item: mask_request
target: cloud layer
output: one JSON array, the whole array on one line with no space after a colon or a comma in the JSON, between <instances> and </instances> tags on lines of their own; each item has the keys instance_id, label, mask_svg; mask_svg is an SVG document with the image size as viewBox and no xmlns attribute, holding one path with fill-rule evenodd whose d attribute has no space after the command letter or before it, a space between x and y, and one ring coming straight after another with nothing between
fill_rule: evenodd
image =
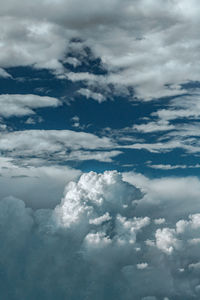
<instances>
[{"instance_id":1,"label":"cloud layer","mask_svg":"<svg viewBox=\"0 0 200 300\"><path fill-rule=\"evenodd\" d=\"M83 174L78 181L70 183L66 186L62 202L53 209L42 209L34 211L24 206L24 201L11 197L7 198L0 201L0 223L1 227L0 236L3 242L0 251L1 276L0 287L1 298L12 299L61 299L65 298L76 299L134 299L138 300L152 299L199 299L199 239L200 217L199 213L191 214L174 222L159 218L159 210L155 219L149 208L143 216L137 212L136 208L143 199L143 195L140 190L122 179L122 175L114 171L107 171L101 175L94 172Z\"/></svg>"},{"instance_id":2,"label":"cloud layer","mask_svg":"<svg viewBox=\"0 0 200 300\"><path fill-rule=\"evenodd\" d=\"M70 42L74 37L82 40L84 44L90 47L96 56L101 58L102 63L108 72L106 76L91 77L92 73L85 74L90 86L99 84L103 86L110 84L116 86L133 87L136 97L148 100L165 96L171 96L184 93L180 85L190 81L199 81L199 71L196 63L199 59L199 38L196 29L199 25L199 4L197 0L187 1L180 0L160 1L136 0L132 1L128 0L123 1L115 0L109 2L105 1L101 2L89 0L85 1L83 9L80 1L63 0L33 1L22 1L17 5L13 0L2 2L0 23L2 31L2 36L0 62L1 67L32 65L36 67L56 70L56 74L68 75L61 61L65 59L66 54L70 49ZM71 55L67 61L75 66L80 65L82 61ZM79 42L76 46L82 58L83 48ZM75 72L72 78L80 80L79 74ZM1 75L5 77L6 73L1 70ZM103 101L99 97L95 96L98 101Z\"/></svg>"}]
</instances>

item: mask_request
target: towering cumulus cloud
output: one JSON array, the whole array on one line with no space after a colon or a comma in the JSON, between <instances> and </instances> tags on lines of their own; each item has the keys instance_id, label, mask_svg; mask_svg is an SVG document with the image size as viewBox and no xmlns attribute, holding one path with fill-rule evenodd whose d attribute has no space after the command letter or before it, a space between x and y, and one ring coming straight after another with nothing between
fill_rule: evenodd
<instances>
[{"instance_id":1,"label":"towering cumulus cloud","mask_svg":"<svg viewBox=\"0 0 200 300\"><path fill-rule=\"evenodd\" d=\"M136 299L164 299L199 299L200 291L200 260L198 248L199 242L200 214L190 215L187 220L183 219L170 226L165 219L153 219L151 215L143 216L136 215L136 207L143 197L141 191L129 183L123 181L121 174L114 171L107 171L102 174L98 174L94 172L83 174L77 182L70 182L66 187L62 201L53 209L42 209L34 211L26 207L23 201L12 197L7 198L0 201L0 237L1 241L0 254L0 293L1 299L10 299L14 300L23 299L35 300L72 299L76 300L93 299L101 300L114 299L123 300Z\"/></svg>"}]
</instances>

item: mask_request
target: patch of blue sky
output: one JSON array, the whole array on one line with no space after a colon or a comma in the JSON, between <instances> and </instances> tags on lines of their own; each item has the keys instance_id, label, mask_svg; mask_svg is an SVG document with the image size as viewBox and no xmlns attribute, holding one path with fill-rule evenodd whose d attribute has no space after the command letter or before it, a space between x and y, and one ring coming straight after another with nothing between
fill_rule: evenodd
<instances>
[{"instance_id":1,"label":"patch of blue sky","mask_svg":"<svg viewBox=\"0 0 200 300\"><path fill-rule=\"evenodd\" d=\"M14 117L5 120L7 124L15 130L43 129L44 130L65 130L84 131L95 134L99 136L107 135L114 139L122 153L113 158L111 162L100 162L92 160L67 163L70 165L76 166L84 171L90 170L101 171L112 169L116 169L122 171L134 170L151 176L172 175L189 175L193 174L198 176L199 172L198 168L176 168L162 169L149 167L148 162L150 160L152 165L159 165L164 162L168 165L180 165L189 166L198 164L199 160L198 153L195 155L187 153L183 150L178 148L168 149L168 151L153 153L143 149L120 149L120 145L127 145L137 143L153 144L162 139L166 141L171 140L167 134L170 130L161 131L157 130L145 133L137 131L133 129L134 125L148 124L150 122L158 122L158 117L151 115L161 109L169 107L170 101L177 97L167 97L147 102L137 101L131 93L124 95L105 95L106 101L100 103L77 92L82 88L88 88L83 81L72 82L66 78L58 78L49 70L37 69L30 67L14 67L6 70L13 78L0 78L1 94L35 94L41 96L45 96L54 97L62 101L62 105L54 108L50 107L34 109L35 114L30 116ZM81 60L80 65L75 66L67 62L63 63L64 67L69 71L77 73L86 72L98 75L105 75L106 71L103 67L100 59L93 57L89 48L85 48L85 52L88 56ZM191 123L191 119L177 118L169 122L175 127ZM189 90L199 86L198 82L183 85ZM78 124L75 128L73 121L74 116L78 117ZM68 53L68 57L79 58L74 54ZM198 117L194 119L198 122Z\"/></svg>"}]
</instances>

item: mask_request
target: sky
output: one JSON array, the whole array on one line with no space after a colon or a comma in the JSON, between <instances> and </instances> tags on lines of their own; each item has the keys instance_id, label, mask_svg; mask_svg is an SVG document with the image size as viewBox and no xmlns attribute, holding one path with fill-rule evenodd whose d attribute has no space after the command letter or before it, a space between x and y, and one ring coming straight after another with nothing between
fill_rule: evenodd
<instances>
[{"instance_id":1,"label":"sky","mask_svg":"<svg viewBox=\"0 0 200 300\"><path fill-rule=\"evenodd\" d=\"M200 299L200 97L200 41L198 31L200 24L200 3L196 0L39 0L0 0L0 226L0 298L8 300L95 300L196 300Z\"/></svg>"}]
</instances>

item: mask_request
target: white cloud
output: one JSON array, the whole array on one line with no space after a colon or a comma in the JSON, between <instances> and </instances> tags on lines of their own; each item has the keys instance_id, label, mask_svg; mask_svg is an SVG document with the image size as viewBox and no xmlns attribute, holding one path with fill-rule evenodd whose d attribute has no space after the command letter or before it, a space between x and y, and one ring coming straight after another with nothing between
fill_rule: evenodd
<instances>
[{"instance_id":1,"label":"white cloud","mask_svg":"<svg viewBox=\"0 0 200 300\"><path fill-rule=\"evenodd\" d=\"M91 90L82 88L79 90L78 89L78 93L82 95L88 99L90 98L100 103L101 103L105 101L106 101L105 95L104 97L102 94L93 92Z\"/></svg>"},{"instance_id":2,"label":"white cloud","mask_svg":"<svg viewBox=\"0 0 200 300\"><path fill-rule=\"evenodd\" d=\"M140 270L146 269L148 267L148 263L139 263L138 265L137 263L137 268Z\"/></svg>"},{"instance_id":3,"label":"white cloud","mask_svg":"<svg viewBox=\"0 0 200 300\"><path fill-rule=\"evenodd\" d=\"M42 117L34 118L30 117L26 119L28 120L25 121L25 124L32 125L37 124L35 123L40 123L44 121Z\"/></svg>"},{"instance_id":4,"label":"white cloud","mask_svg":"<svg viewBox=\"0 0 200 300\"><path fill-rule=\"evenodd\" d=\"M176 232L174 229L164 228L163 229L159 229L157 230L155 235L156 239L156 246L160 249L167 254L171 254L175 248L176 249L180 247L180 246L179 242L176 237Z\"/></svg>"},{"instance_id":5,"label":"white cloud","mask_svg":"<svg viewBox=\"0 0 200 300\"><path fill-rule=\"evenodd\" d=\"M84 243L88 250L100 249L105 247L109 245L110 245L111 241L105 234L106 233L100 232L96 232L98 233L89 233L85 238Z\"/></svg>"},{"instance_id":6,"label":"white cloud","mask_svg":"<svg viewBox=\"0 0 200 300\"><path fill-rule=\"evenodd\" d=\"M89 222L91 224L96 225L100 225L105 222L108 221L112 220L111 219L111 218L108 212L104 214L104 215L94 219L90 219Z\"/></svg>"},{"instance_id":7,"label":"white cloud","mask_svg":"<svg viewBox=\"0 0 200 300\"><path fill-rule=\"evenodd\" d=\"M74 224L80 225L83 221L87 224L82 224L81 228L90 224L97 224L106 220L111 222L107 225L110 226L113 216L117 221L116 229L117 232L130 230L130 235L133 234L135 239L136 231L140 230L144 226L148 225L149 219L147 218L135 219L131 221L120 215L119 212L123 214L128 210L133 210L134 208L132 201L140 195L135 188L123 181L121 175L115 171L111 172L107 171L103 174L97 174L94 172L82 175L77 183L73 182L66 187L66 194L62 201L61 205L56 208L56 214L62 227L70 227ZM98 211L100 212L100 216L98 216ZM122 232L120 236L124 236Z\"/></svg>"},{"instance_id":8,"label":"white cloud","mask_svg":"<svg viewBox=\"0 0 200 300\"><path fill-rule=\"evenodd\" d=\"M175 126L174 125L170 125L169 122L160 120L162 121L154 122L150 122L145 124L135 125L133 126L133 130L134 129L139 132L148 133L162 131L169 131L175 128Z\"/></svg>"},{"instance_id":9,"label":"white cloud","mask_svg":"<svg viewBox=\"0 0 200 300\"><path fill-rule=\"evenodd\" d=\"M112 162L114 158L122 153L123 152L119 151L114 150L112 151L76 151L69 154L66 158L68 160L74 161L79 160L79 161L90 160L95 160L103 162Z\"/></svg>"},{"instance_id":10,"label":"white cloud","mask_svg":"<svg viewBox=\"0 0 200 300\"><path fill-rule=\"evenodd\" d=\"M80 118L77 116L75 116L71 118L71 122L73 123L72 126L76 128L79 128L80 126Z\"/></svg>"},{"instance_id":11,"label":"white cloud","mask_svg":"<svg viewBox=\"0 0 200 300\"><path fill-rule=\"evenodd\" d=\"M177 97L170 101L169 108L167 109L163 109L159 110L156 112L152 113L152 116L156 116L161 120L158 122L165 122L177 119L194 119L199 117L200 115L200 99L199 90L197 89L198 90L193 90L193 92L188 95L185 95L181 97Z\"/></svg>"},{"instance_id":12,"label":"white cloud","mask_svg":"<svg viewBox=\"0 0 200 300\"><path fill-rule=\"evenodd\" d=\"M143 199L137 204L136 211L139 213L145 214L146 211L151 211L151 215L156 217L175 220L184 216L188 216L188 214L194 214L200 211L200 206L199 202L200 194L200 182L198 177L189 176L187 177L163 177L156 179L151 179L141 174L136 173L132 172L128 172L123 175L125 180L133 184L137 187L141 189L144 194Z\"/></svg>"},{"instance_id":13,"label":"white cloud","mask_svg":"<svg viewBox=\"0 0 200 300\"><path fill-rule=\"evenodd\" d=\"M94 160L104 162L112 162L112 159L122 152L111 149L115 146L109 138L101 138L93 134L82 132L78 132L67 130L46 130L33 130L10 132L4 131L0 131L0 149L2 156L0 160L0 197L4 197L8 195L13 195L28 202L32 207L44 207L55 204L60 198L67 180L73 179L80 174L80 171L69 167L65 163L70 161L75 162L79 161ZM39 196L43 193L44 199ZM49 185L49 189L45 188Z\"/></svg>"},{"instance_id":14,"label":"white cloud","mask_svg":"<svg viewBox=\"0 0 200 300\"><path fill-rule=\"evenodd\" d=\"M190 231L194 230L198 230L200 227L200 213L197 214L189 215L189 221L181 220L176 223L176 229L177 233L182 233L189 230Z\"/></svg>"},{"instance_id":15,"label":"white cloud","mask_svg":"<svg viewBox=\"0 0 200 300\"><path fill-rule=\"evenodd\" d=\"M93 134L83 132L79 132L67 130L24 130L26 131L4 132L0 132L0 150L8 156L14 157L27 158L35 157L44 159L49 161L58 161L62 162L65 160L89 160L93 159L97 160L110 162L112 158L120 154L121 152L117 150L112 150L112 148L116 148L116 146L109 138L105 137L101 138Z\"/></svg>"},{"instance_id":16,"label":"white cloud","mask_svg":"<svg viewBox=\"0 0 200 300\"><path fill-rule=\"evenodd\" d=\"M198 13L199 3L195 0L190 1L190 7L186 1L163 1L159 2L144 0L124 1L114 0L110 2L104 1L101 5L96 1L87 0L82 7L80 0L72 1L61 1L51 0L31 3L23 0L17 5L13 0L2 2L1 18L0 22L2 35L0 62L2 68L19 65L31 65L54 69L59 74L63 74L64 70L60 62L70 47L69 42L72 37L79 37L92 49L96 56L100 57L108 72L105 82L117 85L134 87L135 95L140 98L149 100L155 98L183 94L185 90L181 90L181 83L193 81L199 81L199 71L196 63L199 59L199 39L196 29L199 23ZM70 61L76 66L78 62Z\"/></svg>"},{"instance_id":17,"label":"white cloud","mask_svg":"<svg viewBox=\"0 0 200 300\"><path fill-rule=\"evenodd\" d=\"M200 164L190 165L175 165L165 164L167 165L161 164L156 165L152 164L148 164L148 167L155 169L167 170L182 169L200 168Z\"/></svg>"},{"instance_id":18,"label":"white cloud","mask_svg":"<svg viewBox=\"0 0 200 300\"><path fill-rule=\"evenodd\" d=\"M136 241L136 235L138 231L144 227L149 225L150 224L150 220L148 217L140 218L135 218L132 220L128 220L120 215L118 215L116 221L116 230L118 234L117 241L120 245L127 244L125 243L134 244Z\"/></svg>"},{"instance_id":19,"label":"white cloud","mask_svg":"<svg viewBox=\"0 0 200 300\"><path fill-rule=\"evenodd\" d=\"M17 94L1 94L0 97L0 104L1 108L0 112L0 116L7 118L15 116L20 117L34 114L34 109L40 108L51 107L56 107L60 105L61 103L58 99L51 97L34 95L32 94L27 94L23 95Z\"/></svg>"},{"instance_id":20,"label":"white cloud","mask_svg":"<svg viewBox=\"0 0 200 300\"><path fill-rule=\"evenodd\" d=\"M52 300L57 294L57 299L66 298L84 299L85 295L100 300L112 296L117 300L144 299L173 299L179 294L180 298L199 299L199 243L190 243L190 241L198 238L199 232L199 214L192 214L188 217L182 217L176 222L170 220L169 207L161 203L156 205L157 210L153 209L143 210L144 216L139 213L135 204L143 201L140 190L122 180L122 175L114 171L107 171L102 174L91 172L83 175L77 180L67 184L61 203L53 209L45 209L33 210L25 206L24 202L13 197L8 197L0 201L0 223L1 227L0 236L2 243L0 250L2 277L0 293L3 297L9 290L14 295L17 288L17 294L11 299L24 298L35 299L38 294L42 294L42 299ZM168 210L165 225L170 223L170 227L158 228L158 224L149 221L154 219L154 212L160 216L160 209ZM184 230L178 230L180 222L185 224ZM152 239L152 243L147 243L147 237ZM199 207L195 206L196 212Z\"/></svg>"},{"instance_id":21,"label":"white cloud","mask_svg":"<svg viewBox=\"0 0 200 300\"><path fill-rule=\"evenodd\" d=\"M165 221L165 218L158 218L154 220L154 222L156 225L160 225L165 223L166 219Z\"/></svg>"},{"instance_id":22,"label":"white cloud","mask_svg":"<svg viewBox=\"0 0 200 300\"><path fill-rule=\"evenodd\" d=\"M146 143L137 143L130 145L123 146L122 148L133 149L140 149L138 150L144 149L148 151L153 153L168 152L176 148L183 148L187 150L188 151L197 151L196 147L193 147L189 145L185 145L183 141L177 140L172 140L170 141L164 142Z\"/></svg>"},{"instance_id":23,"label":"white cloud","mask_svg":"<svg viewBox=\"0 0 200 300\"><path fill-rule=\"evenodd\" d=\"M198 119L200 115L199 94L199 89L191 89L188 95L184 95L181 97L177 97L169 101L167 108L157 110L151 114L151 118L146 119L149 121L141 124L136 124L132 126L133 130L143 133L152 133L159 134L163 131L169 131L161 136L154 136L152 144L142 142L144 143L137 144L132 146L132 148L139 149L145 149L151 152L166 152L171 151L176 148L180 148L189 153L199 153L200 149L199 140L199 126ZM155 165L151 167L157 168L161 168L166 169L169 167L170 169L181 168L187 168L187 166L179 166L159 165L157 166ZM199 166L197 164L194 168Z\"/></svg>"},{"instance_id":24,"label":"white cloud","mask_svg":"<svg viewBox=\"0 0 200 300\"><path fill-rule=\"evenodd\" d=\"M0 69L0 77L7 78L12 78L12 77L8 72L1 68Z\"/></svg>"},{"instance_id":25,"label":"white cloud","mask_svg":"<svg viewBox=\"0 0 200 300\"><path fill-rule=\"evenodd\" d=\"M118 147L122 149L124 148L131 149L146 150L152 153L165 153L173 151L175 149L181 149L185 151L187 153L199 153L200 151L200 143L198 138L194 137L192 137L192 132L189 130L191 129L189 125L188 124L188 129L189 133L187 131L182 133L182 132L177 131L173 134L174 133L170 133L165 136L163 136L157 140L151 143L139 142L135 141L137 142L134 144L130 144L123 146ZM198 126L196 123L196 130L198 130ZM188 137L190 133L191 137L190 136ZM196 166L198 167L198 163Z\"/></svg>"},{"instance_id":26,"label":"white cloud","mask_svg":"<svg viewBox=\"0 0 200 300\"><path fill-rule=\"evenodd\" d=\"M90 219L89 222L89 224L98 225L100 225L105 222L111 220L111 218L108 212L105 213L105 214L101 216L94 219Z\"/></svg>"}]
</instances>

